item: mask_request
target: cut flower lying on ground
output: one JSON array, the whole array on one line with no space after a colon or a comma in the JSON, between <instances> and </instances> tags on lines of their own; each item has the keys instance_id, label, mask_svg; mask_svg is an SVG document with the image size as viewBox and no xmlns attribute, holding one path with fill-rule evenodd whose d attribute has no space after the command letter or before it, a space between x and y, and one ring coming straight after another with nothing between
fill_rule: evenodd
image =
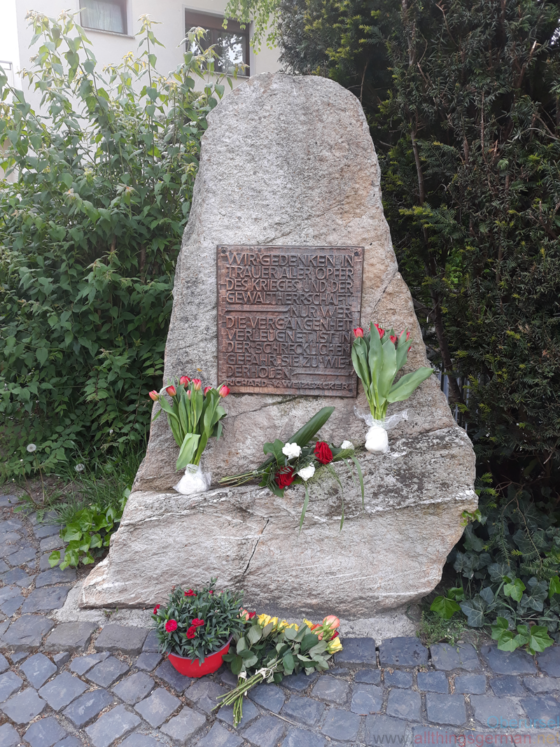
<instances>
[{"instance_id":1,"label":"cut flower lying on ground","mask_svg":"<svg viewBox=\"0 0 560 747\"><path fill-rule=\"evenodd\" d=\"M235 650L231 647L230 651L223 659L229 663L231 671L238 676L238 685L227 694L219 698L220 702L216 709L226 705L233 705L234 726L238 725L242 717L243 697L250 689L263 682L270 683L280 683L284 676L298 673L303 670L308 676L317 670L324 671L329 669L328 660L335 652L342 650L338 629L340 622L336 616L329 615L320 623L314 624L305 618L300 625L263 614L259 615L242 610L241 615L245 622L245 629L239 634L234 634Z\"/></svg>"}]
</instances>

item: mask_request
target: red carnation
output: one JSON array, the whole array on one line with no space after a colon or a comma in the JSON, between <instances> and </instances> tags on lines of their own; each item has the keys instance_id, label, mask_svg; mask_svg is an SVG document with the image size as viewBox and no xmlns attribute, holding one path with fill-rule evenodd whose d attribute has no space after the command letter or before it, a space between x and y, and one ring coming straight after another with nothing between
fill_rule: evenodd
<instances>
[{"instance_id":1,"label":"red carnation","mask_svg":"<svg viewBox=\"0 0 560 747\"><path fill-rule=\"evenodd\" d=\"M295 478L295 474L293 468L289 467L285 467L283 470L276 473L275 478L278 488L282 490L292 484Z\"/></svg>"},{"instance_id":2,"label":"red carnation","mask_svg":"<svg viewBox=\"0 0 560 747\"><path fill-rule=\"evenodd\" d=\"M176 620L172 619L165 623L165 627L166 631L170 633L176 630L178 626L178 624Z\"/></svg>"},{"instance_id":3,"label":"red carnation","mask_svg":"<svg viewBox=\"0 0 560 747\"><path fill-rule=\"evenodd\" d=\"M160 610L161 605L159 604L158 604L154 607L153 614L156 615L157 615L159 608Z\"/></svg>"},{"instance_id":4,"label":"red carnation","mask_svg":"<svg viewBox=\"0 0 560 747\"><path fill-rule=\"evenodd\" d=\"M327 443L323 441L318 441L315 446L314 453L317 460L322 464L327 464L331 462L333 458L333 455L331 450Z\"/></svg>"},{"instance_id":5,"label":"red carnation","mask_svg":"<svg viewBox=\"0 0 560 747\"><path fill-rule=\"evenodd\" d=\"M196 627L192 626L187 630L186 637L189 639L193 639L196 635Z\"/></svg>"},{"instance_id":6,"label":"red carnation","mask_svg":"<svg viewBox=\"0 0 560 747\"><path fill-rule=\"evenodd\" d=\"M196 596L196 593L191 589L190 589L183 594L187 597Z\"/></svg>"},{"instance_id":7,"label":"red carnation","mask_svg":"<svg viewBox=\"0 0 560 747\"><path fill-rule=\"evenodd\" d=\"M201 619L195 618L191 621L191 627L199 627L204 625L205 623L205 621Z\"/></svg>"}]
</instances>

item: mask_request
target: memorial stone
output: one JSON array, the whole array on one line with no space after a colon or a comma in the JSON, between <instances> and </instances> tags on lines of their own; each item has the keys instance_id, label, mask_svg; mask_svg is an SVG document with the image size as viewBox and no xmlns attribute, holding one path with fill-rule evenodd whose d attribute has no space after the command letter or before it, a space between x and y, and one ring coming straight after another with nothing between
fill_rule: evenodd
<instances>
[{"instance_id":1,"label":"memorial stone","mask_svg":"<svg viewBox=\"0 0 560 747\"><path fill-rule=\"evenodd\" d=\"M265 74L242 83L211 112L202 148L192 208L176 270L173 309L166 349L164 383L185 374L216 385L226 379L232 391L223 404L227 411L222 439L210 439L201 466L213 475L211 491L186 497L175 492L177 447L164 417L153 422L148 448L107 558L93 570L82 588L82 606L148 606L165 600L172 585L198 586L217 576L219 587L245 588L247 605L271 612L314 615L329 612L352 620L417 600L437 586L448 553L463 533L462 512L475 510L473 449L466 434L454 421L436 376L429 377L407 401L389 406L389 415L406 410L408 415L389 434L389 454L361 452L367 430L355 412L368 413L367 403L350 365L351 327L377 322L384 328L411 331L412 346L404 373L429 364L411 297L398 269L382 207L378 162L361 105L353 94L324 77ZM288 438L324 405L336 407L319 436L338 445L347 438L355 444L364 476L365 502L345 464L335 465L343 490L327 471L313 484L303 531L297 531L304 493L302 486L288 489L282 499L255 485L220 489L219 478L253 468L262 461L264 442ZM340 531L343 496L346 522Z\"/></svg>"}]
</instances>

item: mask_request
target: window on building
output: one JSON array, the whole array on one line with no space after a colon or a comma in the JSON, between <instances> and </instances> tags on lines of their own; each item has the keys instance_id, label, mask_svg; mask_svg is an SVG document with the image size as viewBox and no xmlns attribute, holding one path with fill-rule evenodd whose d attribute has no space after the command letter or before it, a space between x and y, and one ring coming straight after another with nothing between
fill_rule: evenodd
<instances>
[{"instance_id":1,"label":"window on building","mask_svg":"<svg viewBox=\"0 0 560 747\"><path fill-rule=\"evenodd\" d=\"M105 31L122 34L128 34L126 8L127 0L80 0L81 20L83 26L90 29Z\"/></svg>"},{"instance_id":2,"label":"window on building","mask_svg":"<svg viewBox=\"0 0 560 747\"><path fill-rule=\"evenodd\" d=\"M195 27L203 27L207 33L197 44L203 49L213 46L219 57L215 62L215 71L220 73L233 74L237 68L237 75L250 76L249 62L250 58L249 47L249 29L242 30L240 23L228 19L228 27L226 31L223 27L223 17L191 11L185 11L185 18L186 32ZM191 51L200 51L193 48Z\"/></svg>"}]
</instances>

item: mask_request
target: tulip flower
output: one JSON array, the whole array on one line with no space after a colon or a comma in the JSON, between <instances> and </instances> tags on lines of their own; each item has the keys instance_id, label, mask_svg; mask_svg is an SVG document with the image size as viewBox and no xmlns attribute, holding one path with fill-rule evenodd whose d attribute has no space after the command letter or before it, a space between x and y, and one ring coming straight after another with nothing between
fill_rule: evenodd
<instances>
[{"instance_id":1,"label":"tulip flower","mask_svg":"<svg viewBox=\"0 0 560 747\"><path fill-rule=\"evenodd\" d=\"M187 376L182 376L179 381L180 384L184 386L188 385L190 381L190 378Z\"/></svg>"},{"instance_id":2,"label":"tulip flower","mask_svg":"<svg viewBox=\"0 0 560 747\"><path fill-rule=\"evenodd\" d=\"M206 386L203 391L204 396L206 396L208 392L212 389L212 386Z\"/></svg>"},{"instance_id":3,"label":"tulip flower","mask_svg":"<svg viewBox=\"0 0 560 747\"><path fill-rule=\"evenodd\" d=\"M200 379L193 379L192 381L194 389L197 391L198 391L201 389L202 385L202 383Z\"/></svg>"},{"instance_id":4,"label":"tulip flower","mask_svg":"<svg viewBox=\"0 0 560 747\"><path fill-rule=\"evenodd\" d=\"M166 391L169 396L174 397L176 396L176 389L173 385L169 385L171 386L166 387Z\"/></svg>"},{"instance_id":5,"label":"tulip flower","mask_svg":"<svg viewBox=\"0 0 560 747\"><path fill-rule=\"evenodd\" d=\"M381 338L384 336L385 330L381 328L378 324L373 325L375 326Z\"/></svg>"},{"instance_id":6,"label":"tulip flower","mask_svg":"<svg viewBox=\"0 0 560 747\"><path fill-rule=\"evenodd\" d=\"M159 393L155 390L153 390L149 392L149 396L154 402L159 400Z\"/></svg>"},{"instance_id":7,"label":"tulip flower","mask_svg":"<svg viewBox=\"0 0 560 747\"><path fill-rule=\"evenodd\" d=\"M397 339L398 339L396 335L391 335L390 338L391 341L394 345L397 341Z\"/></svg>"},{"instance_id":8,"label":"tulip flower","mask_svg":"<svg viewBox=\"0 0 560 747\"><path fill-rule=\"evenodd\" d=\"M356 327L358 328L353 329L353 334L354 332L355 337L360 337L361 339L364 335L364 330L360 327Z\"/></svg>"},{"instance_id":9,"label":"tulip flower","mask_svg":"<svg viewBox=\"0 0 560 747\"><path fill-rule=\"evenodd\" d=\"M230 392L230 388L226 385L222 385L218 391L219 391L219 395L222 397L227 397Z\"/></svg>"}]
</instances>

